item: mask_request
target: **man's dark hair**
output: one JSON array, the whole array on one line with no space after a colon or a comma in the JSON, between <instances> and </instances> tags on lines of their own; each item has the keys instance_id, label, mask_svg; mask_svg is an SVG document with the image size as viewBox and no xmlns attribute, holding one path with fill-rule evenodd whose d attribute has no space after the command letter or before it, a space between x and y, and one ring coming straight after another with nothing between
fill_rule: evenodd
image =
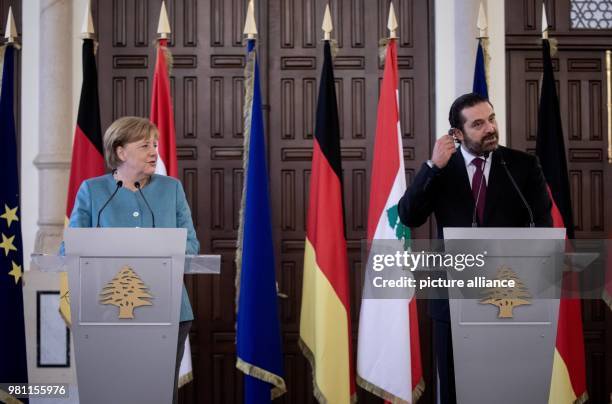
<instances>
[{"instance_id":1,"label":"man's dark hair","mask_svg":"<svg viewBox=\"0 0 612 404\"><path fill-rule=\"evenodd\" d=\"M459 129L463 132L463 127L465 123L465 118L461 112L466 108L468 108L484 102L487 102L493 107L491 103L488 99L477 93L469 93L461 96L456 99L451 106L449 113L449 122L451 127Z\"/></svg>"}]
</instances>

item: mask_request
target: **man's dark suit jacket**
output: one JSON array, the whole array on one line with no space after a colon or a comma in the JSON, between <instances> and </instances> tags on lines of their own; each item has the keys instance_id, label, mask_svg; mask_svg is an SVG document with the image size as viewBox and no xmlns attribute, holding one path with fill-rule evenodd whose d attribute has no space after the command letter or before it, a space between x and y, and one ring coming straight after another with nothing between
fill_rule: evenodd
<instances>
[{"instance_id":1,"label":"man's dark suit jacket","mask_svg":"<svg viewBox=\"0 0 612 404\"><path fill-rule=\"evenodd\" d=\"M500 146L492 155L492 164L487 185L486 201L483 222L479 227L529 227L528 212L502 165L502 157L533 212L535 226L540 227L552 227L551 204L542 170L536 157L525 153ZM423 224L433 212L436 218L438 237L442 238L442 227L471 227L475 202L473 197L463 156L459 148L452 156L447 165L443 169L431 168L425 163L399 202L398 209L401 222L410 227L417 227Z\"/></svg>"},{"instance_id":2,"label":"man's dark suit jacket","mask_svg":"<svg viewBox=\"0 0 612 404\"><path fill-rule=\"evenodd\" d=\"M536 157L526 153L499 146L493 154L486 192L486 201L483 222L479 227L528 227L530 222L528 212L502 164L503 160L531 208L533 212L535 226L541 227L552 227L551 204L542 170ZM433 212L436 218L438 237L443 238L443 227L472 227L475 202L471 189L464 159L461 151L457 150L444 168L431 168L425 163L399 202L398 209L401 222L409 227L417 227L423 224ZM429 301L429 314L434 319L433 328L434 346L439 380L440 402L444 404L455 404L454 372L448 301L443 299Z\"/></svg>"}]
</instances>

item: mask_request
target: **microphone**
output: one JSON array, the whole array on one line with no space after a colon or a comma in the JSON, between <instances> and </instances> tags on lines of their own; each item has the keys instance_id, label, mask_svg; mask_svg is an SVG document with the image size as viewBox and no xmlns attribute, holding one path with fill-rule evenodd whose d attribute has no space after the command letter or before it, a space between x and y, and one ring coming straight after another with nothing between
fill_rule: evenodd
<instances>
[{"instance_id":1,"label":"microphone","mask_svg":"<svg viewBox=\"0 0 612 404\"><path fill-rule=\"evenodd\" d=\"M521 199L528 212L530 219L529 227L535 227L533 213L531 208L527 201L514 179L510 172L502 155L500 153L500 160L503 167L513 186L517 192Z\"/></svg>"},{"instance_id":2,"label":"microphone","mask_svg":"<svg viewBox=\"0 0 612 404\"><path fill-rule=\"evenodd\" d=\"M484 160L484 162L482 168L483 174L482 178L478 186L478 190L474 208L473 213L472 227L478 227L476 218L477 216L477 209L480 196L483 182L485 181L485 174L484 176L485 171L486 163L489 156L490 152L486 152L483 154Z\"/></svg>"},{"instance_id":3,"label":"microphone","mask_svg":"<svg viewBox=\"0 0 612 404\"><path fill-rule=\"evenodd\" d=\"M114 197L118 191L123 185L123 180L122 182L121 180L116 183L116 187L114 191L99 211L98 213L97 220L97 225L96 227L100 228L100 220L102 212L107 206Z\"/></svg>"},{"instance_id":4,"label":"microphone","mask_svg":"<svg viewBox=\"0 0 612 404\"><path fill-rule=\"evenodd\" d=\"M150 210L152 218L152 227L155 228L155 219L153 211L147 201L141 189L141 187L140 182L136 181L134 184L135 188L136 187L145 203L148 209Z\"/></svg>"}]
</instances>

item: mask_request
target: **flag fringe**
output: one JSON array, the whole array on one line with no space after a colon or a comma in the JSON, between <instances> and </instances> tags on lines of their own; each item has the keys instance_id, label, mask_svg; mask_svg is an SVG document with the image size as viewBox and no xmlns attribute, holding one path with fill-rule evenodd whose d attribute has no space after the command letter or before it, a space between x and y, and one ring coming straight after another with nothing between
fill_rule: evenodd
<instances>
[{"instance_id":1,"label":"flag fringe","mask_svg":"<svg viewBox=\"0 0 612 404\"><path fill-rule=\"evenodd\" d=\"M155 45L156 49L161 47L162 52L164 56L164 59L166 63L168 74L170 76L172 72L173 66L173 57L172 53L168 48L167 46L161 46L160 44L160 40L156 40Z\"/></svg>"},{"instance_id":2,"label":"flag fringe","mask_svg":"<svg viewBox=\"0 0 612 404\"><path fill-rule=\"evenodd\" d=\"M60 289L60 294L59 305L58 310L60 315L68 328L71 328L71 321L70 298L70 292L68 282L68 273L64 271L59 273Z\"/></svg>"},{"instance_id":3,"label":"flag fringe","mask_svg":"<svg viewBox=\"0 0 612 404\"><path fill-rule=\"evenodd\" d=\"M313 354L301 337L298 341L298 345L304 355L308 361L311 367L313 384L313 394L314 396L320 404L326 404L329 402L325 396L321 391L316 382L316 368L315 366L316 362ZM357 403L357 395L353 394L350 399L350 403Z\"/></svg>"},{"instance_id":4,"label":"flag fringe","mask_svg":"<svg viewBox=\"0 0 612 404\"><path fill-rule=\"evenodd\" d=\"M0 402L8 404L23 404L23 402L4 391L5 390L0 389Z\"/></svg>"},{"instance_id":5,"label":"flag fringe","mask_svg":"<svg viewBox=\"0 0 612 404\"><path fill-rule=\"evenodd\" d=\"M603 296L604 297L602 297L604 301L612 311L612 295L611 295L606 291L604 289Z\"/></svg>"},{"instance_id":6,"label":"flag fringe","mask_svg":"<svg viewBox=\"0 0 612 404\"><path fill-rule=\"evenodd\" d=\"M242 265L242 246L244 231L244 224L243 220L246 201L246 187L247 183L246 178L248 171L248 162L249 148L251 133L252 109L254 93L255 65L256 57L256 51L252 50L249 54L245 68L244 75L245 79L244 124L244 131L243 135L244 139L243 148L243 173L244 177L240 208L239 213L240 220L237 235L237 247L235 260L236 270L235 285L236 289L235 308L236 313L238 313L240 293L240 285Z\"/></svg>"},{"instance_id":7,"label":"flag fringe","mask_svg":"<svg viewBox=\"0 0 612 404\"><path fill-rule=\"evenodd\" d=\"M383 65L385 64L386 54L387 49L390 39L388 38L384 38L379 40L378 50L379 54L379 62L382 66Z\"/></svg>"},{"instance_id":8,"label":"flag fringe","mask_svg":"<svg viewBox=\"0 0 612 404\"><path fill-rule=\"evenodd\" d=\"M2 87L2 79L3 73L2 75L4 63L4 55L6 48L5 44L4 46L0 46L0 90Z\"/></svg>"},{"instance_id":9,"label":"flag fringe","mask_svg":"<svg viewBox=\"0 0 612 404\"><path fill-rule=\"evenodd\" d=\"M189 383L193 380L193 372L191 371L179 377L178 384L178 388L180 388Z\"/></svg>"},{"instance_id":10,"label":"flag fringe","mask_svg":"<svg viewBox=\"0 0 612 404\"><path fill-rule=\"evenodd\" d=\"M266 370L248 363L244 361L240 358L237 358L236 368L240 370L245 374L256 378L271 384L275 387L271 391L271 398L274 399L280 396L286 392L286 387L285 382L283 378L277 375Z\"/></svg>"},{"instance_id":11,"label":"flag fringe","mask_svg":"<svg viewBox=\"0 0 612 404\"><path fill-rule=\"evenodd\" d=\"M557 55L558 51L558 40L555 38L549 38L547 39L542 39L542 41L548 41L550 49L550 54L551 58Z\"/></svg>"},{"instance_id":12,"label":"flag fringe","mask_svg":"<svg viewBox=\"0 0 612 404\"><path fill-rule=\"evenodd\" d=\"M339 52L340 49L339 48L337 40L333 39L329 40L331 56L332 57L332 61L335 60L336 57Z\"/></svg>"},{"instance_id":13,"label":"flag fringe","mask_svg":"<svg viewBox=\"0 0 612 404\"><path fill-rule=\"evenodd\" d=\"M393 404L410 404L409 402L388 392L387 391L364 379L357 375L356 380L358 385L369 392ZM423 384L423 390L424 388L424 382ZM413 392L414 397L415 392Z\"/></svg>"},{"instance_id":14,"label":"flag fringe","mask_svg":"<svg viewBox=\"0 0 612 404\"><path fill-rule=\"evenodd\" d=\"M587 402L588 400L588 394L585 390L585 392L572 403L574 404L583 404Z\"/></svg>"},{"instance_id":15,"label":"flag fringe","mask_svg":"<svg viewBox=\"0 0 612 404\"><path fill-rule=\"evenodd\" d=\"M425 390L426 385L424 380L422 377L420 380L414 388L412 393L413 399L413 404L417 403L423 394Z\"/></svg>"},{"instance_id":16,"label":"flag fringe","mask_svg":"<svg viewBox=\"0 0 612 404\"><path fill-rule=\"evenodd\" d=\"M483 51L485 70L485 79L488 87L489 83L491 83L490 78L490 70L491 56L489 50L489 46L490 42L489 38L480 38L480 41Z\"/></svg>"}]
</instances>

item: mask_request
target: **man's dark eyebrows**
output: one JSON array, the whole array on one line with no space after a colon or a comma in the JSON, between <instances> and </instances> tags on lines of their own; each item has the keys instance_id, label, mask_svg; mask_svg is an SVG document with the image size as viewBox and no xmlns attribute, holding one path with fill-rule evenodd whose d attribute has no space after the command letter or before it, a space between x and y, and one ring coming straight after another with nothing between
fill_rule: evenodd
<instances>
[{"instance_id":1,"label":"man's dark eyebrows","mask_svg":"<svg viewBox=\"0 0 612 404\"><path fill-rule=\"evenodd\" d=\"M477 119L473 121L472 121L470 126L473 126L479 124L484 123L484 119Z\"/></svg>"}]
</instances>

